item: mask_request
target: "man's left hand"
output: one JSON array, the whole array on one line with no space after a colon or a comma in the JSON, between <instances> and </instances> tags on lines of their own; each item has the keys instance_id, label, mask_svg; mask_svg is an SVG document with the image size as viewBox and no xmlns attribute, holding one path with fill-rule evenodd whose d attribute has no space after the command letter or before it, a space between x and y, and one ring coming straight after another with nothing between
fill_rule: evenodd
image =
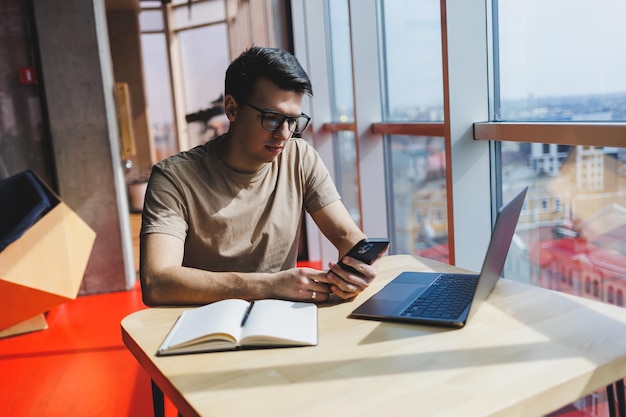
<instances>
[{"instance_id":1,"label":"man's left hand","mask_svg":"<svg viewBox=\"0 0 626 417\"><path fill-rule=\"evenodd\" d=\"M377 275L376 261L370 265L347 256L341 260L347 265L358 271L358 274L347 271L334 262L328 262L329 270L327 273L328 282L331 283L331 291L339 297L343 299L348 299L354 297L367 288Z\"/></svg>"}]
</instances>

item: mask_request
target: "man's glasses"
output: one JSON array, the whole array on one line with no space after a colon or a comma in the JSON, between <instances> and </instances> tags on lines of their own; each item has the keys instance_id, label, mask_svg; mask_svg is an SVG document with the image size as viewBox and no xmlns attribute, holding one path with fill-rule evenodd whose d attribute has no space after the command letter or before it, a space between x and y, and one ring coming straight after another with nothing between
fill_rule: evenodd
<instances>
[{"instance_id":1,"label":"man's glasses","mask_svg":"<svg viewBox=\"0 0 626 417\"><path fill-rule=\"evenodd\" d=\"M279 112L259 108L247 102L244 103L261 113L261 126L265 129L273 132L280 128L286 120L290 132L296 135L301 134L306 128L310 120L309 116L303 113L298 116L289 116Z\"/></svg>"}]
</instances>

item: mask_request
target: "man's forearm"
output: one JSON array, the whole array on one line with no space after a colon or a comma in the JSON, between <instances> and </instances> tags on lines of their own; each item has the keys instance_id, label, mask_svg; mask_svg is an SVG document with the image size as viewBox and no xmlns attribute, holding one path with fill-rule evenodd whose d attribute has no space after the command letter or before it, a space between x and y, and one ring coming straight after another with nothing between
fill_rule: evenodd
<instances>
[{"instance_id":1,"label":"man's forearm","mask_svg":"<svg viewBox=\"0 0 626 417\"><path fill-rule=\"evenodd\" d=\"M228 298L237 298L250 300L267 298L271 288L269 274L257 273L223 272L214 272L179 266L165 268L157 273L143 273L141 278L143 301L147 306L168 305L200 305Z\"/></svg>"}]
</instances>

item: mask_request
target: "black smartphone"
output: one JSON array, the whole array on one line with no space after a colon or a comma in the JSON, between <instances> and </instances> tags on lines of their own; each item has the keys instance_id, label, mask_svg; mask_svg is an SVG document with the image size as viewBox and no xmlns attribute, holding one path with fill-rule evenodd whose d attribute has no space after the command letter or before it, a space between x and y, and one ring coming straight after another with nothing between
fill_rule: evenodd
<instances>
[{"instance_id":1,"label":"black smartphone","mask_svg":"<svg viewBox=\"0 0 626 417\"><path fill-rule=\"evenodd\" d=\"M385 238L365 238L359 242L348 251L345 256L349 256L368 264L371 264L378 255L386 250L389 244L389 239ZM337 263L345 270L357 274L359 273L353 268L344 264L341 260Z\"/></svg>"}]
</instances>

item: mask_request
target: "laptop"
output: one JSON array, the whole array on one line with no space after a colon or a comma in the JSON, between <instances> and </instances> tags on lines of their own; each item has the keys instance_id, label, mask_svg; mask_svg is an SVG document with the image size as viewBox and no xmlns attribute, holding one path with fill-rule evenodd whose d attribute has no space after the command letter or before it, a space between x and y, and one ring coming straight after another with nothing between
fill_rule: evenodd
<instances>
[{"instance_id":1,"label":"laptop","mask_svg":"<svg viewBox=\"0 0 626 417\"><path fill-rule=\"evenodd\" d=\"M462 328L491 292L500 278L528 188L527 186L510 201L501 207L498 213L480 275L470 274L423 272L403 272L395 278L376 294L367 300L349 315L353 318L387 321L395 321Z\"/></svg>"}]
</instances>

